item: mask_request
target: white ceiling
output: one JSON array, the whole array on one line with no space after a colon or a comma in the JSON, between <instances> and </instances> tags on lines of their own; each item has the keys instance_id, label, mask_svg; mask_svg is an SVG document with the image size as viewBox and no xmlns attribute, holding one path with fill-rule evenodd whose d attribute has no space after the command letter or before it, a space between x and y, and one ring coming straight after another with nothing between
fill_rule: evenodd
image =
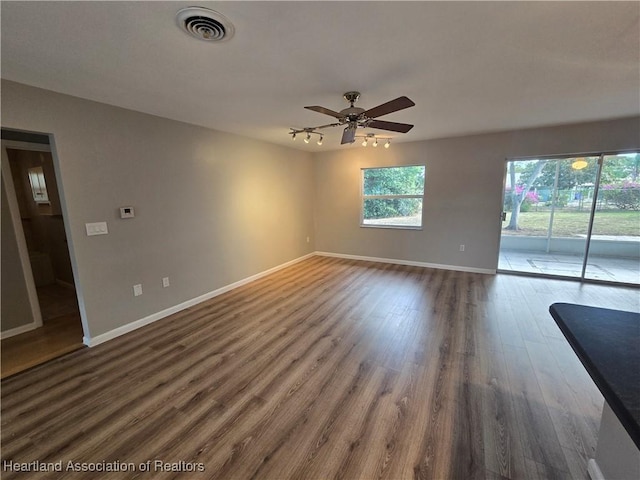
<instances>
[{"instance_id":1,"label":"white ceiling","mask_svg":"<svg viewBox=\"0 0 640 480\"><path fill-rule=\"evenodd\" d=\"M1 2L1 70L3 78L105 103L311 151L340 148L341 127L330 129L323 146L290 141L289 127L309 127L333 122L331 117L303 109L304 105L319 105L338 111L347 106L341 94L352 89L363 93L357 106L369 108L405 94L417 105L380 119L416 124L409 134L391 134L399 142L636 115L640 113L640 2L209 2L190 0L186 2ZM177 27L174 14L181 8L193 5L214 9L229 18L235 26L235 35L230 41L216 44L195 40Z\"/></svg>"}]
</instances>

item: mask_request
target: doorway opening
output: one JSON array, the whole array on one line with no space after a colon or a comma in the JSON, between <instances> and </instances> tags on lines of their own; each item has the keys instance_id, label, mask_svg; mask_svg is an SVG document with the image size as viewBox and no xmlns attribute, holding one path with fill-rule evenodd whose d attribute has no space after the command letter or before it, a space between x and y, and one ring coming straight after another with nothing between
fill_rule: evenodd
<instances>
[{"instance_id":1,"label":"doorway opening","mask_svg":"<svg viewBox=\"0 0 640 480\"><path fill-rule=\"evenodd\" d=\"M640 151L563 157L509 160L506 165L502 229L498 270L502 272L514 272L634 285L640 284Z\"/></svg>"},{"instance_id":2,"label":"doorway opening","mask_svg":"<svg viewBox=\"0 0 640 480\"><path fill-rule=\"evenodd\" d=\"M2 129L2 313L2 378L9 376L83 347L83 329L59 190L57 176L48 136L10 131Z\"/></svg>"}]
</instances>

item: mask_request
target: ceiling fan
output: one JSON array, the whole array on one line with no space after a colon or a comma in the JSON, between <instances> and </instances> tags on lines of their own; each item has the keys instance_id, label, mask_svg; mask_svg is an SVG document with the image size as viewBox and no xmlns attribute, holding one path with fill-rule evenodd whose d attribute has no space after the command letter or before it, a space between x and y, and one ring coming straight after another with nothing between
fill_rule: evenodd
<instances>
[{"instance_id":1,"label":"ceiling fan","mask_svg":"<svg viewBox=\"0 0 640 480\"><path fill-rule=\"evenodd\" d=\"M414 102L405 96L400 97L367 110L354 106L355 102L359 99L361 93L354 91L344 93L343 97L350 103L350 107L344 109L338 112L319 106L305 106L306 109L332 116L339 120L338 122L320 126L300 129L291 129L290 134L295 138L296 133L307 133L307 141L310 137L310 133L314 133L322 136L321 132L316 132L315 130L331 127L346 125L343 134L341 144L353 143L355 140L357 128L373 128L402 133L406 133L412 129L413 125L409 124L379 120L376 119L381 116L414 106Z\"/></svg>"}]
</instances>

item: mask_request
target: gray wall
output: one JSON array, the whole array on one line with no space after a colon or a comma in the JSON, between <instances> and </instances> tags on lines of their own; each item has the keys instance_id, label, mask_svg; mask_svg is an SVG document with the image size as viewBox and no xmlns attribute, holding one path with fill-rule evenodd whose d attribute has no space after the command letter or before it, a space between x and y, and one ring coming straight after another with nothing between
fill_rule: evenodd
<instances>
[{"instance_id":1,"label":"gray wall","mask_svg":"<svg viewBox=\"0 0 640 480\"><path fill-rule=\"evenodd\" d=\"M391 145L390 149L354 146L312 155L308 153L4 81L2 85L2 115L3 127L52 133L63 206L67 210L69 241L77 261L74 267L91 337L101 334L304 255L314 250L488 270L497 267L504 161L508 157L640 148L639 118ZM423 231L360 228L360 167L426 163L427 177ZM108 221L109 236L86 237L85 222ZM136 209L136 219L123 220L118 217L118 207L131 205ZM145 294L133 298L132 286L142 282ZM160 278L170 276L172 286L163 290ZM466 252L458 252L459 244L466 244Z\"/></svg>"},{"instance_id":2,"label":"gray wall","mask_svg":"<svg viewBox=\"0 0 640 480\"><path fill-rule=\"evenodd\" d=\"M22 326L30 324L34 321L29 302L26 283L18 252L17 242L7 200L4 175L1 183L0 211L1 221L0 229L1 239L1 274L0 283L1 287L0 304L0 331L4 332Z\"/></svg>"},{"instance_id":3,"label":"gray wall","mask_svg":"<svg viewBox=\"0 0 640 480\"><path fill-rule=\"evenodd\" d=\"M640 148L640 118L632 118L555 127L397 144L392 144L390 149L354 146L335 151L320 153L315 156L316 208L316 250L334 253L376 257L485 270L496 270L497 264L501 223L499 217L502 207L502 195L505 159L519 156L548 155ZM363 228L359 227L361 203L360 195L361 167L426 164L426 183L424 213L424 227L422 231ZM465 244L465 252L459 252L459 244Z\"/></svg>"},{"instance_id":4,"label":"gray wall","mask_svg":"<svg viewBox=\"0 0 640 480\"><path fill-rule=\"evenodd\" d=\"M2 126L53 134L63 208L67 209L69 241L74 252L76 281L81 291L90 336L94 337L304 255L313 251L313 166L310 154L241 137L34 88L12 82L2 81ZM109 235L86 237L85 222L108 222ZM133 206L137 216L132 219L119 219L119 206ZM132 285L142 283L144 292L141 297L133 297ZM161 279L170 276L171 286L163 289Z\"/></svg>"}]
</instances>

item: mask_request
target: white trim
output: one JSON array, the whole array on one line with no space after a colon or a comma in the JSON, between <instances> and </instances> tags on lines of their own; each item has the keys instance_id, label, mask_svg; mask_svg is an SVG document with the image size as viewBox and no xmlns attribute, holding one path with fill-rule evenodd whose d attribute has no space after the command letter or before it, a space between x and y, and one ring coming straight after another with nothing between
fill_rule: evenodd
<instances>
[{"instance_id":1,"label":"white trim","mask_svg":"<svg viewBox=\"0 0 640 480\"><path fill-rule=\"evenodd\" d=\"M5 185L8 205L17 245L21 265L23 272L29 302L33 320L34 328L41 327L43 324L41 311L38 299L36 287L34 279L24 232L15 188L11 171L7 148L19 142L11 142L3 140L0 142L1 150L1 163L0 167Z\"/></svg>"},{"instance_id":2,"label":"white trim","mask_svg":"<svg viewBox=\"0 0 640 480\"><path fill-rule=\"evenodd\" d=\"M315 254L321 256L341 258L365 261L403 265L414 266L429 268L449 270L485 274L496 274L496 269L486 269L454 265L448 265L414 261L364 256L357 255L341 254L337 253L316 251Z\"/></svg>"},{"instance_id":3,"label":"white trim","mask_svg":"<svg viewBox=\"0 0 640 480\"><path fill-rule=\"evenodd\" d=\"M11 140L2 140L2 144L7 148L19 150L35 151L42 152L51 152L51 146L48 144L33 143L21 141Z\"/></svg>"},{"instance_id":4,"label":"white trim","mask_svg":"<svg viewBox=\"0 0 640 480\"><path fill-rule=\"evenodd\" d=\"M37 322L33 322L28 324L17 327L0 333L0 340L2 340L21 334L34 330L40 326L35 323Z\"/></svg>"},{"instance_id":5,"label":"white trim","mask_svg":"<svg viewBox=\"0 0 640 480\"><path fill-rule=\"evenodd\" d=\"M419 230L421 231L425 229L421 226L398 225L388 224L390 225L382 224L369 224L361 223L360 226L362 228L377 228L401 230Z\"/></svg>"},{"instance_id":6,"label":"white trim","mask_svg":"<svg viewBox=\"0 0 640 480\"><path fill-rule=\"evenodd\" d=\"M593 458L588 460L587 469L589 476L592 480L605 480L605 478L600 469L595 459L594 460Z\"/></svg>"},{"instance_id":7,"label":"white trim","mask_svg":"<svg viewBox=\"0 0 640 480\"><path fill-rule=\"evenodd\" d=\"M169 308L132 322L94 337L83 336L83 343L89 347L93 347L112 339L130 332L178 312L187 308L193 306L263 277L270 274L302 261L315 255L313 252L251 276L184 302Z\"/></svg>"}]
</instances>

